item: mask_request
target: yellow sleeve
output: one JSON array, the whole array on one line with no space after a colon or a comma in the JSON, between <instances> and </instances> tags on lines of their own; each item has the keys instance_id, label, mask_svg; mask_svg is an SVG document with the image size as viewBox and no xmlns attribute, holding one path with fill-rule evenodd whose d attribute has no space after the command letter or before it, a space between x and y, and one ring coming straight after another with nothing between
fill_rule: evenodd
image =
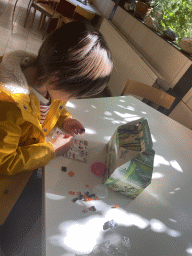
<instances>
[{"instance_id":1,"label":"yellow sleeve","mask_svg":"<svg viewBox=\"0 0 192 256\"><path fill-rule=\"evenodd\" d=\"M61 115L58 120L56 125L60 128L62 128L63 121L68 117L72 118L71 114L64 108L61 114Z\"/></svg>"},{"instance_id":2,"label":"yellow sleeve","mask_svg":"<svg viewBox=\"0 0 192 256\"><path fill-rule=\"evenodd\" d=\"M0 119L0 176L11 175L24 171L28 171L37 169L46 165L50 162L51 159L55 158L55 151L52 142L46 142L24 146L19 146L19 143L21 135L21 130L20 126L22 122L22 117L21 110L13 103L8 102L0 101L0 114L1 112Z\"/></svg>"}]
</instances>

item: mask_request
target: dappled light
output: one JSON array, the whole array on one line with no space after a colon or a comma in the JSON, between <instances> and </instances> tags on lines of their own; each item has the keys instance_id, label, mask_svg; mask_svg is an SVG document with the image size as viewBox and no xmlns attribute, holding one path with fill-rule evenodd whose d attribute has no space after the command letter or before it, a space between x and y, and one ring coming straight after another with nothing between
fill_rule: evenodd
<instances>
[{"instance_id":1,"label":"dappled light","mask_svg":"<svg viewBox=\"0 0 192 256\"><path fill-rule=\"evenodd\" d=\"M173 191L168 193L172 194L175 194L175 191L181 190L181 188L177 188Z\"/></svg>"},{"instance_id":2,"label":"dappled light","mask_svg":"<svg viewBox=\"0 0 192 256\"><path fill-rule=\"evenodd\" d=\"M96 106L92 105L91 106L91 107L96 109Z\"/></svg>"},{"instance_id":3,"label":"dappled light","mask_svg":"<svg viewBox=\"0 0 192 256\"><path fill-rule=\"evenodd\" d=\"M115 114L123 118L137 117L136 116L138 115L135 115L127 113L121 113L117 111L113 111ZM137 118L138 120L138 117Z\"/></svg>"},{"instance_id":4,"label":"dappled light","mask_svg":"<svg viewBox=\"0 0 192 256\"><path fill-rule=\"evenodd\" d=\"M169 230L171 229L167 230L167 232L166 232L169 236L174 237L180 237L182 235L181 232L174 230Z\"/></svg>"},{"instance_id":5,"label":"dappled light","mask_svg":"<svg viewBox=\"0 0 192 256\"><path fill-rule=\"evenodd\" d=\"M51 200L62 200L66 198L66 196L63 196L50 193L45 193L45 196Z\"/></svg>"},{"instance_id":6,"label":"dappled light","mask_svg":"<svg viewBox=\"0 0 192 256\"><path fill-rule=\"evenodd\" d=\"M75 109L76 107L76 105L72 103L71 103L69 100L65 106L71 108Z\"/></svg>"},{"instance_id":7,"label":"dappled light","mask_svg":"<svg viewBox=\"0 0 192 256\"><path fill-rule=\"evenodd\" d=\"M59 229L62 233L66 233L67 235L63 240L64 244L69 248L73 249L77 252L89 252L93 250L91 249L95 246L100 235L100 230L103 224L103 220L97 217L93 217L91 218L86 218L83 222L82 220L81 224L75 222L75 221L69 225L61 225Z\"/></svg>"},{"instance_id":8,"label":"dappled light","mask_svg":"<svg viewBox=\"0 0 192 256\"><path fill-rule=\"evenodd\" d=\"M103 238L106 231L103 230L103 226L106 221L113 220L117 223L119 227L128 227L134 226L139 229L147 231L150 230L156 233L164 233L172 237L179 237L182 235L179 231L172 229L168 228L163 222L157 219L153 218L149 220L140 216L140 215L128 212L121 208L119 208L115 211L111 209L110 210L108 205L101 201L100 206L103 210L102 217L97 215L86 217L82 219L80 224L76 221L68 221L60 224L58 228L60 235L49 236L48 240L51 244L62 247L62 248L74 253L82 253L86 254L91 253L95 245L97 245L99 241L103 243L102 237ZM115 229L113 234L115 234L120 237L121 233L121 228L120 228L116 234ZM107 237L109 237L113 233L109 232ZM170 219L171 222L177 222L174 220Z\"/></svg>"},{"instance_id":9,"label":"dappled light","mask_svg":"<svg viewBox=\"0 0 192 256\"><path fill-rule=\"evenodd\" d=\"M78 253L90 253L95 245L97 244L97 240L100 236L100 231L104 223L102 218L95 217L90 217L86 218L79 224L78 222L74 221L67 222L60 224L59 229L61 235L52 236L48 239L51 244L61 246L62 248L66 248L70 251L72 251Z\"/></svg>"},{"instance_id":10,"label":"dappled light","mask_svg":"<svg viewBox=\"0 0 192 256\"><path fill-rule=\"evenodd\" d=\"M176 230L169 229L165 224L160 221L156 219L152 219L150 222L151 230L158 233L164 233L164 232L168 234L169 236L174 237L180 237L182 235L181 232L180 232Z\"/></svg>"},{"instance_id":11,"label":"dappled light","mask_svg":"<svg viewBox=\"0 0 192 256\"><path fill-rule=\"evenodd\" d=\"M192 255L192 247L188 248L186 250L187 253Z\"/></svg>"},{"instance_id":12,"label":"dappled light","mask_svg":"<svg viewBox=\"0 0 192 256\"><path fill-rule=\"evenodd\" d=\"M176 170L180 172L183 172L182 168L180 166L176 160L171 160L173 161L170 161L171 166Z\"/></svg>"},{"instance_id":13,"label":"dappled light","mask_svg":"<svg viewBox=\"0 0 192 256\"><path fill-rule=\"evenodd\" d=\"M166 227L162 222L156 219L152 219L150 222L151 230L160 233L158 232L162 233L165 232L167 228Z\"/></svg>"},{"instance_id":14,"label":"dappled light","mask_svg":"<svg viewBox=\"0 0 192 256\"><path fill-rule=\"evenodd\" d=\"M146 112L142 111L140 112L143 114L148 114Z\"/></svg>"},{"instance_id":15,"label":"dappled light","mask_svg":"<svg viewBox=\"0 0 192 256\"><path fill-rule=\"evenodd\" d=\"M169 218L170 221L176 223L177 221L173 219Z\"/></svg>"},{"instance_id":16,"label":"dappled light","mask_svg":"<svg viewBox=\"0 0 192 256\"><path fill-rule=\"evenodd\" d=\"M113 114L111 112L107 111L105 111L104 114L108 116L111 116Z\"/></svg>"},{"instance_id":17,"label":"dappled light","mask_svg":"<svg viewBox=\"0 0 192 256\"><path fill-rule=\"evenodd\" d=\"M104 119L109 120L114 120L114 118L106 117L104 117Z\"/></svg>"},{"instance_id":18,"label":"dappled light","mask_svg":"<svg viewBox=\"0 0 192 256\"><path fill-rule=\"evenodd\" d=\"M111 136L104 136L104 139L108 142L111 138Z\"/></svg>"},{"instance_id":19,"label":"dappled light","mask_svg":"<svg viewBox=\"0 0 192 256\"><path fill-rule=\"evenodd\" d=\"M116 105L119 107L127 110L134 111L135 111L135 108L131 106L129 106L125 107L121 105Z\"/></svg>"},{"instance_id":20,"label":"dappled light","mask_svg":"<svg viewBox=\"0 0 192 256\"><path fill-rule=\"evenodd\" d=\"M164 174L157 172L156 172L152 174L152 179L159 179L164 177Z\"/></svg>"},{"instance_id":21,"label":"dappled light","mask_svg":"<svg viewBox=\"0 0 192 256\"><path fill-rule=\"evenodd\" d=\"M154 167L159 167L160 165L164 165L169 166L170 165L168 161L163 157L159 155L155 154L154 163Z\"/></svg>"},{"instance_id":22,"label":"dappled light","mask_svg":"<svg viewBox=\"0 0 192 256\"><path fill-rule=\"evenodd\" d=\"M88 128L85 128L85 133L88 134L96 134L96 131L92 129Z\"/></svg>"},{"instance_id":23,"label":"dappled light","mask_svg":"<svg viewBox=\"0 0 192 256\"><path fill-rule=\"evenodd\" d=\"M153 143L157 142L153 135L151 134L152 141Z\"/></svg>"}]
</instances>

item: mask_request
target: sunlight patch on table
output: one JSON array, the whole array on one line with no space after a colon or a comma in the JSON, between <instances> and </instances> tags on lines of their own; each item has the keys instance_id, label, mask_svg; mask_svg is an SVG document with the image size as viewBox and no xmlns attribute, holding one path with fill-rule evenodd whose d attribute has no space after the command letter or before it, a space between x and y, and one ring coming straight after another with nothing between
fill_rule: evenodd
<instances>
[{"instance_id":1,"label":"sunlight patch on table","mask_svg":"<svg viewBox=\"0 0 192 256\"><path fill-rule=\"evenodd\" d=\"M136 120L140 118L137 116L134 117L125 118L123 119L127 122L131 122Z\"/></svg>"},{"instance_id":2,"label":"sunlight patch on table","mask_svg":"<svg viewBox=\"0 0 192 256\"><path fill-rule=\"evenodd\" d=\"M83 219L82 220L80 225L78 222L73 221L69 221L64 223L60 225L59 229L62 235L58 236L54 236L49 238L49 239L52 243L56 242L56 238L57 239L57 243L64 248L69 248L67 249L77 253L90 253L95 245L97 244L97 241L101 235L101 231L104 223L103 219L101 218L90 216L89 218ZM59 239L61 241L58 241L58 237Z\"/></svg>"},{"instance_id":3,"label":"sunlight patch on table","mask_svg":"<svg viewBox=\"0 0 192 256\"><path fill-rule=\"evenodd\" d=\"M66 198L66 196L63 196L50 193L45 193L45 196L49 199L54 200L58 200L56 201L61 200L62 200Z\"/></svg>"},{"instance_id":4,"label":"sunlight patch on table","mask_svg":"<svg viewBox=\"0 0 192 256\"><path fill-rule=\"evenodd\" d=\"M138 115L126 113L121 113L117 111L113 111L115 114L123 118L128 118L135 117Z\"/></svg>"},{"instance_id":5,"label":"sunlight patch on table","mask_svg":"<svg viewBox=\"0 0 192 256\"><path fill-rule=\"evenodd\" d=\"M175 194L175 191L181 190L181 188L178 188L174 189L174 191L168 193L172 194Z\"/></svg>"},{"instance_id":6,"label":"sunlight patch on table","mask_svg":"<svg viewBox=\"0 0 192 256\"><path fill-rule=\"evenodd\" d=\"M170 236L173 237L180 237L182 235L181 232L174 230L169 229L169 231L168 229L166 233Z\"/></svg>"},{"instance_id":7,"label":"sunlight patch on table","mask_svg":"<svg viewBox=\"0 0 192 256\"><path fill-rule=\"evenodd\" d=\"M186 251L188 254L192 254L192 247L188 248L187 247Z\"/></svg>"},{"instance_id":8,"label":"sunlight patch on table","mask_svg":"<svg viewBox=\"0 0 192 256\"><path fill-rule=\"evenodd\" d=\"M153 135L151 134L152 141L153 143L157 142Z\"/></svg>"},{"instance_id":9,"label":"sunlight patch on table","mask_svg":"<svg viewBox=\"0 0 192 256\"><path fill-rule=\"evenodd\" d=\"M134 111L135 111L135 108L131 106L127 106L127 107L120 105L116 105L119 107L127 110Z\"/></svg>"},{"instance_id":10,"label":"sunlight patch on table","mask_svg":"<svg viewBox=\"0 0 192 256\"><path fill-rule=\"evenodd\" d=\"M107 111L105 111L104 114L108 116L111 116L113 114L111 112Z\"/></svg>"},{"instance_id":11,"label":"sunlight patch on table","mask_svg":"<svg viewBox=\"0 0 192 256\"><path fill-rule=\"evenodd\" d=\"M119 121L113 120L112 123L114 124L118 124L122 122L120 121Z\"/></svg>"},{"instance_id":12,"label":"sunlight patch on table","mask_svg":"<svg viewBox=\"0 0 192 256\"><path fill-rule=\"evenodd\" d=\"M151 219L150 224L152 232L153 231L159 233L164 233L164 232L168 234L169 236L174 237L180 237L182 235L181 232L180 232L176 230L169 229L166 225L159 220L155 219Z\"/></svg>"},{"instance_id":13,"label":"sunlight patch on table","mask_svg":"<svg viewBox=\"0 0 192 256\"><path fill-rule=\"evenodd\" d=\"M71 103L69 100L65 106L70 108L74 108L75 110L76 106L76 105L72 103Z\"/></svg>"},{"instance_id":14,"label":"sunlight patch on table","mask_svg":"<svg viewBox=\"0 0 192 256\"><path fill-rule=\"evenodd\" d=\"M171 166L175 169L180 172L183 172L182 168L180 166L176 160L171 160L173 161L170 161Z\"/></svg>"},{"instance_id":15,"label":"sunlight patch on table","mask_svg":"<svg viewBox=\"0 0 192 256\"><path fill-rule=\"evenodd\" d=\"M156 172L152 174L152 179L159 179L164 177L164 174L157 172Z\"/></svg>"},{"instance_id":16,"label":"sunlight patch on table","mask_svg":"<svg viewBox=\"0 0 192 256\"><path fill-rule=\"evenodd\" d=\"M86 134L96 134L96 131L92 129L88 128L86 128L85 131Z\"/></svg>"},{"instance_id":17,"label":"sunlight patch on table","mask_svg":"<svg viewBox=\"0 0 192 256\"><path fill-rule=\"evenodd\" d=\"M166 227L162 222L156 219L151 219L150 223L151 227L151 230L155 232L161 233L165 232L167 228Z\"/></svg>"},{"instance_id":18,"label":"sunlight patch on table","mask_svg":"<svg viewBox=\"0 0 192 256\"><path fill-rule=\"evenodd\" d=\"M111 136L104 136L104 139L108 142L111 138Z\"/></svg>"},{"instance_id":19,"label":"sunlight patch on table","mask_svg":"<svg viewBox=\"0 0 192 256\"><path fill-rule=\"evenodd\" d=\"M104 119L109 120L114 120L114 118L104 117Z\"/></svg>"},{"instance_id":20,"label":"sunlight patch on table","mask_svg":"<svg viewBox=\"0 0 192 256\"><path fill-rule=\"evenodd\" d=\"M165 158L161 156L156 154L154 160L154 167L158 167L163 164L163 165L170 166L170 164Z\"/></svg>"},{"instance_id":21,"label":"sunlight patch on table","mask_svg":"<svg viewBox=\"0 0 192 256\"><path fill-rule=\"evenodd\" d=\"M169 218L170 221L176 223L177 221L173 219Z\"/></svg>"}]
</instances>

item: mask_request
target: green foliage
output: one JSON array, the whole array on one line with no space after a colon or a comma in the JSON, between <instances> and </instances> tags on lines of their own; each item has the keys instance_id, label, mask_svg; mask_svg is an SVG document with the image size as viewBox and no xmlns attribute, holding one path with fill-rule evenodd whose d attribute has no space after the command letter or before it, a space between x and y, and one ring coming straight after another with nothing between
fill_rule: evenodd
<instances>
[{"instance_id":1,"label":"green foliage","mask_svg":"<svg viewBox=\"0 0 192 256\"><path fill-rule=\"evenodd\" d=\"M162 0L160 6L158 6L158 9L162 12L163 16L161 22L160 20L160 25L163 30L170 29L172 29L178 36L178 40L175 42L178 43L182 37L192 37L192 0Z\"/></svg>"}]
</instances>

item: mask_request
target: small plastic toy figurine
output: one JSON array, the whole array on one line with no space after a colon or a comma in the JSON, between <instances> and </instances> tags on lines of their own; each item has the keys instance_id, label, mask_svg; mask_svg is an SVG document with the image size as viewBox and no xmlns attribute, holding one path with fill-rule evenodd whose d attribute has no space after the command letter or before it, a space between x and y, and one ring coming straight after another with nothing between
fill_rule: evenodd
<instances>
[{"instance_id":1,"label":"small plastic toy figurine","mask_svg":"<svg viewBox=\"0 0 192 256\"><path fill-rule=\"evenodd\" d=\"M117 228L116 227L119 225L113 220L105 222L103 226L103 230L106 230L110 228L113 230Z\"/></svg>"}]
</instances>

